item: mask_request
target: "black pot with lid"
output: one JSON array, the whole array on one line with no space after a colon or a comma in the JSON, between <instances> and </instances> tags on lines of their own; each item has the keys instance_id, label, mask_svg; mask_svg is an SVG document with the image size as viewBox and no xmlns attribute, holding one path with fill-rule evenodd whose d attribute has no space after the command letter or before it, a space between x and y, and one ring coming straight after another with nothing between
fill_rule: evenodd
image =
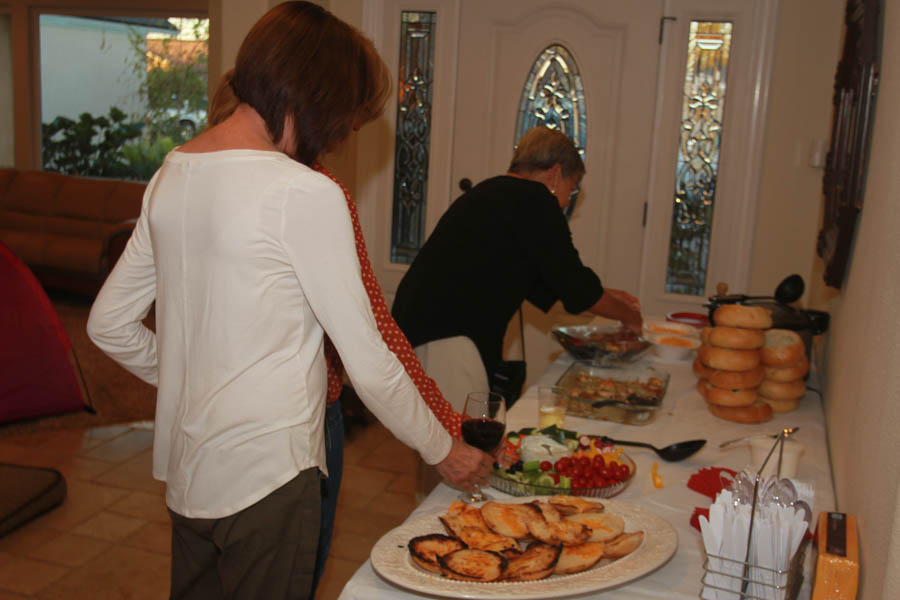
<instances>
[{"instance_id":1,"label":"black pot with lid","mask_svg":"<svg viewBox=\"0 0 900 600\"><path fill-rule=\"evenodd\" d=\"M773 321L773 328L794 330L803 340L809 356L813 337L827 331L830 320L830 314L823 311L797 308L790 305L802 296L804 289L804 283L801 275L793 274L783 280L776 289L774 296L751 296L727 293L727 285L720 283L717 287L717 294L710 297L707 306L710 324L715 327L714 313L717 308L725 304L740 304L748 306L762 306L770 311Z\"/></svg>"}]
</instances>

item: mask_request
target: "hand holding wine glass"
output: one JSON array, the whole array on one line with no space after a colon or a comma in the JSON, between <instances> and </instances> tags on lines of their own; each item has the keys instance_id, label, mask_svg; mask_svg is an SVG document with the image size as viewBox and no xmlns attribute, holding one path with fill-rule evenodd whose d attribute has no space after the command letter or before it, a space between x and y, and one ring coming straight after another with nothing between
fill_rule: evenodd
<instances>
[{"instance_id":1,"label":"hand holding wine glass","mask_svg":"<svg viewBox=\"0 0 900 600\"><path fill-rule=\"evenodd\" d=\"M465 442L492 456L499 446L503 438L505 431L506 408L503 396L492 392L472 392L468 394L463 412L462 435ZM476 482L474 492L460 495L460 500L470 503L488 500L488 496L481 491L479 486Z\"/></svg>"}]
</instances>

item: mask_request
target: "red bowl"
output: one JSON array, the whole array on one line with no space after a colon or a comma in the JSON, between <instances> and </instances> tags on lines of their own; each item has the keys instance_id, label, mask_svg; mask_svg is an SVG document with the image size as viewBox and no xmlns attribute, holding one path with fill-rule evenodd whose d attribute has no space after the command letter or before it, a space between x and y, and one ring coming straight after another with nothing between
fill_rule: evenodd
<instances>
[{"instance_id":1,"label":"red bowl","mask_svg":"<svg viewBox=\"0 0 900 600\"><path fill-rule=\"evenodd\" d=\"M708 316L700 313L688 312L674 312L666 315L666 320L668 321L688 324L700 329L709 325L709 320Z\"/></svg>"}]
</instances>

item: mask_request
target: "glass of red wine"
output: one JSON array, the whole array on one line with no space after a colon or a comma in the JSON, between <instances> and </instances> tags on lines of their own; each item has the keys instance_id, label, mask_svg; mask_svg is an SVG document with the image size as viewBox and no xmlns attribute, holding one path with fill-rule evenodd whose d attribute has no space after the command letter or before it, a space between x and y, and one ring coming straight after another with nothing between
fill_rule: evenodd
<instances>
[{"instance_id":1,"label":"glass of red wine","mask_svg":"<svg viewBox=\"0 0 900 600\"><path fill-rule=\"evenodd\" d=\"M465 442L489 454L493 454L500 444L505 433L506 405L502 395L494 392L471 392L467 396L463 413L463 421L461 426L462 436ZM482 492L479 486L475 483L475 491L461 494L459 498L462 502L472 503L490 500L490 497Z\"/></svg>"}]
</instances>

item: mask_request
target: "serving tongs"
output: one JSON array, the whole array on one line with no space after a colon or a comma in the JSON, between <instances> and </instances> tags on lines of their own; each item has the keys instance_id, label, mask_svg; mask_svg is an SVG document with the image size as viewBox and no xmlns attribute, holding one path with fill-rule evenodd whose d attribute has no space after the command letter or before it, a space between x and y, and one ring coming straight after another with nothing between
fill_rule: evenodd
<instances>
[{"instance_id":1,"label":"serving tongs","mask_svg":"<svg viewBox=\"0 0 900 600\"><path fill-rule=\"evenodd\" d=\"M783 430L775 434L756 434L747 436L724 442L719 445L719 449L724 449L749 440L768 438L775 439L782 436L786 439L792 434L799 430L799 426L782 429Z\"/></svg>"}]
</instances>

